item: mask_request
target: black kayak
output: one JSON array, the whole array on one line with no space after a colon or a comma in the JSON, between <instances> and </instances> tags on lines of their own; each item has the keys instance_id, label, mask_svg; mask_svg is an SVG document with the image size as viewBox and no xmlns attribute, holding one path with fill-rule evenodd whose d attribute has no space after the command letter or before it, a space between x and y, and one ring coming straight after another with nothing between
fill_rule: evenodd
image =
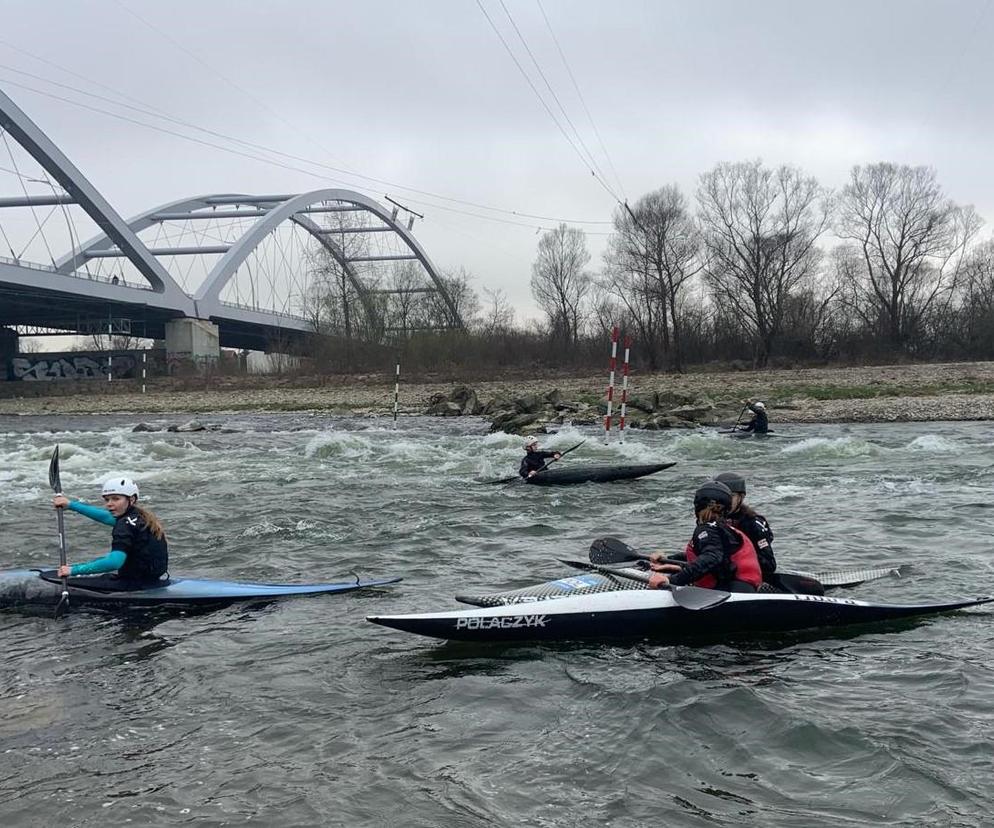
<instances>
[{"instance_id":1,"label":"black kayak","mask_svg":"<svg viewBox=\"0 0 994 828\"><path fill-rule=\"evenodd\" d=\"M340 593L397 583L401 578L362 580L357 577L345 582L306 584L267 584L173 577L149 587L134 589L109 576L69 577L69 607L84 606L119 607L180 606L221 606L241 601L266 600L297 596ZM61 581L52 570L25 569L0 571L0 607L7 608L35 605L57 605L61 595Z\"/></svg>"},{"instance_id":2,"label":"black kayak","mask_svg":"<svg viewBox=\"0 0 994 828\"><path fill-rule=\"evenodd\" d=\"M483 642L500 641L549 641L650 638L672 641L746 634L780 633L886 622L963 609L994 601L992 597L919 604L886 604L831 597L804 595L730 593L693 587L681 587L674 590L632 589L549 599L527 604L518 604L443 612L366 617L371 622L389 628L440 639Z\"/></svg>"},{"instance_id":3,"label":"black kayak","mask_svg":"<svg viewBox=\"0 0 994 828\"><path fill-rule=\"evenodd\" d=\"M640 478L674 466L675 462L636 465L580 466L568 468L547 469L529 478L511 478L510 483L519 480L530 485L540 486L573 485L588 483L601 483ZM488 481L493 484L508 483L508 479Z\"/></svg>"}]
</instances>

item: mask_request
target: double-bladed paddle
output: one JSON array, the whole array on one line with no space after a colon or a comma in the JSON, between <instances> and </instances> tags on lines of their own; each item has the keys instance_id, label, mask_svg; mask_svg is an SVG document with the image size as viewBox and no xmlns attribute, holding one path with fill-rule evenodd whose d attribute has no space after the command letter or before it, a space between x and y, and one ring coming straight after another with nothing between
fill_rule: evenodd
<instances>
[{"instance_id":1,"label":"double-bladed paddle","mask_svg":"<svg viewBox=\"0 0 994 828\"><path fill-rule=\"evenodd\" d=\"M599 564L616 564L639 561L650 561L651 557L637 551L617 538L611 537L597 538L591 544L589 556L592 563ZM797 594L824 595L826 588L816 579L806 574L777 571L773 576L775 586L779 585L785 592ZM687 561L665 558L658 562L686 566Z\"/></svg>"},{"instance_id":2,"label":"double-bladed paddle","mask_svg":"<svg viewBox=\"0 0 994 828\"><path fill-rule=\"evenodd\" d=\"M674 600L680 607L690 610L706 610L725 602L732 595L728 592L691 586L664 585L660 588L669 590L673 596ZM622 570L609 566L565 559L559 559L562 563L577 569L599 572L641 582L648 583L650 577L648 573Z\"/></svg>"},{"instance_id":3,"label":"double-bladed paddle","mask_svg":"<svg viewBox=\"0 0 994 828\"><path fill-rule=\"evenodd\" d=\"M59 463L59 447L57 443L51 459L49 470L49 483L55 494L62 494ZM65 533L63 509L59 508L56 512L60 544L60 566L67 566L67 549ZM63 576L61 580L62 586L61 596L55 611L55 617L68 610L69 602L68 577Z\"/></svg>"},{"instance_id":4,"label":"double-bladed paddle","mask_svg":"<svg viewBox=\"0 0 994 828\"><path fill-rule=\"evenodd\" d=\"M550 465L570 452L583 445L586 441L586 439L574 446L560 453L560 458L550 458L540 469L536 470L537 474L547 469ZM489 481L487 482L492 485L502 484L506 484L518 481L525 481L529 478L524 478L519 475L515 475L510 477Z\"/></svg>"}]
</instances>

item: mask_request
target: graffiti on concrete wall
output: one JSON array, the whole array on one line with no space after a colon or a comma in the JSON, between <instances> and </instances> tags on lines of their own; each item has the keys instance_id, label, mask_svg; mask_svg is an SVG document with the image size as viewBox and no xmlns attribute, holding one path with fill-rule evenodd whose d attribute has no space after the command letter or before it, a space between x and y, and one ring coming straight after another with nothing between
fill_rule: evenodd
<instances>
[{"instance_id":1,"label":"graffiti on concrete wall","mask_svg":"<svg viewBox=\"0 0 994 828\"><path fill-rule=\"evenodd\" d=\"M83 379L108 379L108 357L110 357L110 372L114 379L134 378L139 372L138 364L139 359L134 353L78 353L76 354L38 354L24 355L12 358L10 362L9 379L14 380L47 382L62 379L78 380Z\"/></svg>"}]
</instances>

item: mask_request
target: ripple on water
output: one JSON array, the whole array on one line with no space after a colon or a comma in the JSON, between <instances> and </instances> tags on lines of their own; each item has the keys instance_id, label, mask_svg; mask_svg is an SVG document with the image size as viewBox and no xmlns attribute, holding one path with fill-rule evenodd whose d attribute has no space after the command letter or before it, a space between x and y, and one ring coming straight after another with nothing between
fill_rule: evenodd
<instances>
[{"instance_id":1,"label":"ripple on water","mask_svg":"<svg viewBox=\"0 0 994 828\"><path fill-rule=\"evenodd\" d=\"M990 822L990 735L994 720L993 614L978 612L837 636L810 635L694 647L657 643L484 646L440 644L367 624L364 615L452 608L454 593L525 586L564 575L556 557L583 557L593 536L618 534L641 548L681 547L690 533L689 496L696 483L729 468L747 475L750 501L773 522L781 565L799 568L910 562L918 564L906 577L875 582L845 594L873 600L912 601L988 592L994 557L985 515L994 474L987 430L974 424L791 426L791 441L728 441L704 432L634 433L605 447L596 428L567 428L542 440L560 450L588 439L564 464L676 461L678 466L635 483L554 489L477 483L514 473L522 455L519 437L487 433L483 421L405 418L397 430L380 423L311 415L237 415L239 433L131 434L127 418L20 418L0 434L0 543L6 569L57 555L46 476L51 446L62 443L64 481L73 493L95 498L100 479L119 469L133 474L168 527L173 572L233 579L338 580L348 572L406 577L393 589L199 612L110 616L73 611L67 619L0 614L4 656L0 676L0 813L7 824L276 825L418 826L735 825L978 825ZM71 514L67 528L73 558L103 551L106 529Z\"/></svg>"}]
</instances>

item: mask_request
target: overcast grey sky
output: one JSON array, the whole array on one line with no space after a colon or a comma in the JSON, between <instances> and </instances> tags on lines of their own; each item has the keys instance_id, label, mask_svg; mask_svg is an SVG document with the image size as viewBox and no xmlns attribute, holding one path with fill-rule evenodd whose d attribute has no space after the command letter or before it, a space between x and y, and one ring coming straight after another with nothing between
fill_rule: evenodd
<instances>
[{"instance_id":1,"label":"overcast grey sky","mask_svg":"<svg viewBox=\"0 0 994 828\"><path fill-rule=\"evenodd\" d=\"M372 3L339 0L119 2L115 0L0 0L0 86L41 126L122 214L128 215L183 196L214 191L276 193L343 185L381 198L386 193L427 215L414 232L440 268L467 267L479 288L503 288L523 317L532 315L529 280L540 228L553 227L555 218L583 222L597 269L609 224L615 203L570 146L512 61L476 0L382 0ZM842 186L851 165L882 160L934 166L950 197L973 205L994 224L994 178L989 149L994 120L989 93L994 65L992 0L803 3L776 0L679 2L552 0L479 0L540 90L546 91L510 22L505 5L614 190L631 199L672 181L692 195L698 175L718 162L762 158L767 164L795 163L830 187ZM183 120L304 158L392 182L389 186L286 159L280 162L314 171L283 168L151 130L30 91L17 83L145 121L153 120L15 72L19 70L111 97L108 87ZM621 180L617 185L542 17L543 7ZM413 193L403 187L547 219L519 217ZM225 140L156 122L185 134L237 149ZM54 62L90 79L74 77L32 56Z\"/></svg>"}]
</instances>

